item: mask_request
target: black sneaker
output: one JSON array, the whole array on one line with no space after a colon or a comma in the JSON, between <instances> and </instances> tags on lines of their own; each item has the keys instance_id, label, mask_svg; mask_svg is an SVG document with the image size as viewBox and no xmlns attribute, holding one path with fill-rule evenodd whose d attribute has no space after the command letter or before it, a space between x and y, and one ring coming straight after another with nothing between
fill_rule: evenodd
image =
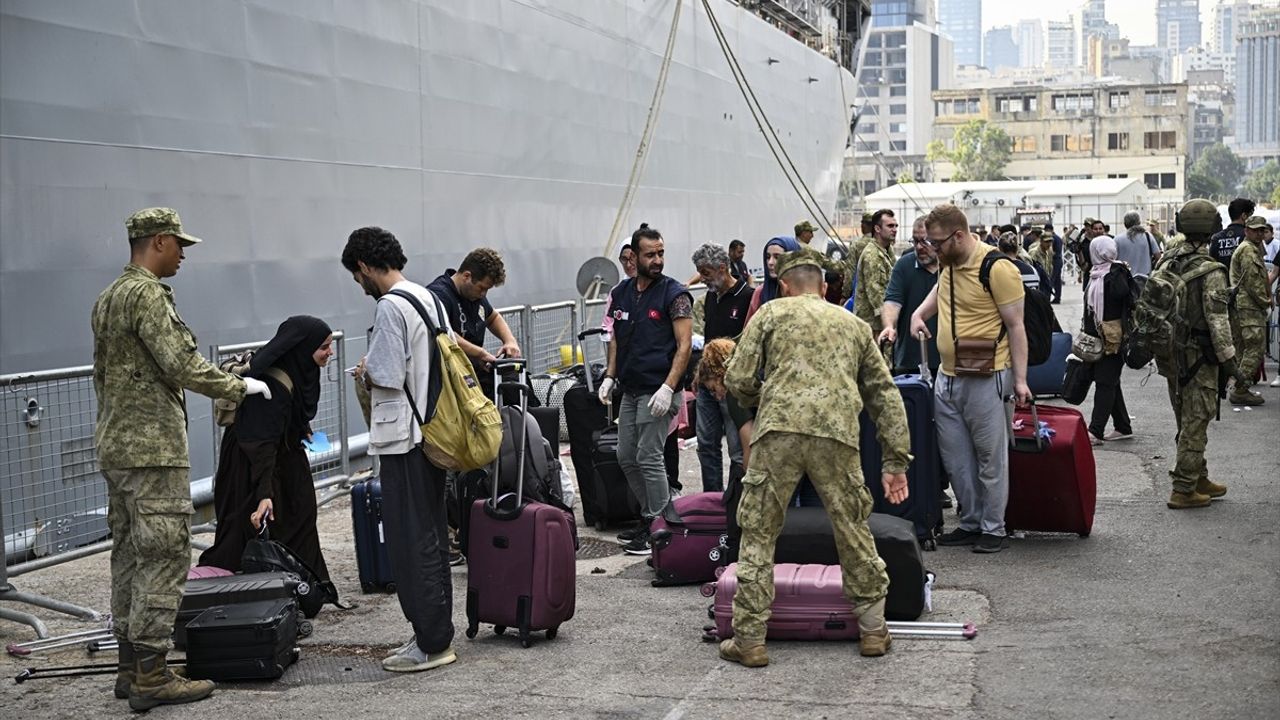
<instances>
[{"instance_id":1,"label":"black sneaker","mask_svg":"<svg viewBox=\"0 0 1280 720\"><path fill-rule=\"evenodd\" d=\"M616 536L619 543L624 545L628 544L641 534L645 529L643 525L639 525L635 527L624 531Z\"/></svg>"},{"instance_id":2,"label":"black sneaker","mask_svg":"<svg viewBox=\"0 0 1280 720\"><path fill-rule=\"evenodd\" d=\"M633 539L623 547L623 551L627 554L640 556L649 555L652 553L651 541L648 533L644 532Z\"/></svg>"},{"instance_id":3,"label":"black sneaker","mask_svg":"<svg viewBox=\"0 0 1280 720\"><path fill-rule=\"evenodd\" d=\"M939 504L941 508L945 509L949 509L953 507L953 502L949 495L944 492L940 493L939 500Z\"/></svg>"},{"instance_id":4,"label":"black sneaker","mask_svg":"<svg viewBox=\"0 0 1280 720\"><path fill-rule=\"evenodd\" d=\"M462 565L465 561L465 557L459 550L451 548L449 552L449 562L450 566L457 566Z\"/></svg>"},{"instance_id":5,"label":"black sneaker","mask_svg":"<svg viewBox=\"0 0 1280 720\"><path fill-rule=\"evenodd\" d=\"M949 532L941 535L937 538L937 544L945 546L955 546L972 545L983 535L980 532L967 530L961 528L957 528Z\"/></svg>"},{"instance_id":6,"label":"black sneaker","mask_svg":"<svg viewBox=\"0 0 1280 720\"><path fill-rule=\"evenodd\" d=\"M1004 549L1005 545L1005 540L1004 536L983 533L978 537L972 548L972 552L979 553L997 553Z\"/></svg>"}]
</instances>

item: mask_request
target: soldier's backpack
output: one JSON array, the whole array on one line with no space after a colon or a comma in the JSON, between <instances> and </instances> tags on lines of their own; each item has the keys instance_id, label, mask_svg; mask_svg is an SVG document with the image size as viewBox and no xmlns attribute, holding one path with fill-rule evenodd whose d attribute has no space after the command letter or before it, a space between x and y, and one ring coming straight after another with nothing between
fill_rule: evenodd
<instances>
[{"instance_id":1,"label":"soldier's backpack","mask_svg":"<svg viewBox=\"0 0 1280 720\"><path fill-rule=\"evenodd\" d=\"M237 411L240 403L236 401L224 399L214 399L214 415L216 424L221 427L228 427L234 424ZM243 377L248 372L254 354L252 350L235 355L219 364L219 370ZM271 367L265 373L281 383L290 394L293 390L293 383L291 378L283 369L276 367Z\"/></svg>"},{"instance_id":2,"label":"soldier's backpack","mask_svg":"<svg viewBox=\"0 0 1280 720\"><path fill-rule=\"evenodd\" d=\"M1195 284L1198 288L1205 277L1214 272L1226 272L1225 268L1211 257L1197 253L1172 256L1161 262L1150 275L1132 313L1132 330L1125 364L1138 370L1154 358L1160 375L1167 377L1190 377L1206 359L1204 342L1208 337L1192 337L1205 334L1191 328L1186 316L1189 289ZM1193 344L1201 348L1202 357L1190 371L1177 366L1183 348Z\"/></svg>"},{"instance_id":3,"label":"soldier's backpack","mask_svg":"<svg viewBox=\"0 0 1280 720\"><path fill-rule=\"evenodd\" d=\"M1028 348L1027 366L1044 364L1052 353L1052 333L1062 331L1048 296L1039 290L1025 288L1023 322L1026 333ZM991 295L990 277L993 265L1001 259L1012 262L1011 258L996 249L983 258L979 271L979 279L985 291ZM1004 337L1006 330L1002 325L997 342Z\"/></svg>"}]
</instances>

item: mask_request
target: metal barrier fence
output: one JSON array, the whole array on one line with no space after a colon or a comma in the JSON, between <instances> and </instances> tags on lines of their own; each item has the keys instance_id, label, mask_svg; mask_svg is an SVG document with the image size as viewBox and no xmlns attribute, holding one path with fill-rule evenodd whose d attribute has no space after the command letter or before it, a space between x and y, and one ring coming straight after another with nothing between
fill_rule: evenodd
<instances>
[{"instance_id":1,"label":"metal barrier fence","mask_svg":"<svg viewBox=\"0 0 1280 720\"><path fill-rule=\"evenodd\" d=\"M311 424L314 433L324 432L330 446L315 451L307 450L314 479L319 482L335 475L350 476L350 455L347 413L349 379L343 371L346 359L345 334L339 330L333 333L335 355L321 373L321 392L316 415ZM209 356L212 362L220 364L238 354L262 348L267 341L210 347ZM224 429L211 421L213 438L215 474Z\"/></svg>"},{"instance_id":2,"label":"metal barrier fence","mask_svg":"<svg viewBox=\"0 0 1280 720\"><path fill-rule=\"evenodd\" d=\"M575 301L562 302L530 307L528 312L529 322L529 344L524 353L529 358L529 371L538 374L550 372L574 364L572 350L563 357L561 347L574 348L576 343L578 309Z\"/></svg>"}]
</instances>

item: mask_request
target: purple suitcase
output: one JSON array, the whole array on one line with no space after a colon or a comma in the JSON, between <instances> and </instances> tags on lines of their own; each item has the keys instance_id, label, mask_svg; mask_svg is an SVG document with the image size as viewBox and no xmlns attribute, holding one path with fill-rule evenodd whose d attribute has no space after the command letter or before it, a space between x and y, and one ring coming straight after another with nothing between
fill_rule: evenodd
<instances>
[{"instance_id":1,"label":"purple suitcase","mask_svg":"<svg viewBox=\"0 0 1280 720\"><path fill-rule=\"evenodd\" d=\"M668 523L661 517L656 518L651 526L652 540L652 566L658 577L652 581L654 587L705 582L715 579L715 571L721 566L722 549L727 542L727 516L722 492L704 492L673 499L674 509L681 519L679 524Z\"/></svg>"},{"instance_id":2,"label":"purple suitcase","mask_svg":"<svg viewBox=\"0 0 1280 720\"><path fill-rule=\"evenodd\" d=\"M767 638L777 640L849 640L858 638L858 625L851 605L843 596L840 566L783 563L774 566L775 598L766 631ZM733 637L732 618L732 602L737 588L736 567L736 563L728 566L717 581L704 586L703 595L714 595L715 632L719 640Z\"/></svg>"},{"instance_id":3,"label":"purple suitcase","mask_svg":"<svg viewBox=\"0 0 1280 720\"><path fill-rule=\"evenodd\" d=\"M498 497L497 466L494 467L493 497L475 501L470 509L466 636L474 639L481 623L491 623L499 635L509 627L517 629L522 645L527 648L531 645L531 631L545 630L547 639L553 639L562 623L572 618L575 610L576 580L575 553L570 515L563 510L538 502L521 502L525 448L523 441L519 450L519 478L515 492ZM505 382L498 385L499 390L510 388L520 391L522 410L527 406L527 382ZM523 361L501 360L494 365L523 364Z\"/></svg>"}]
</instances>

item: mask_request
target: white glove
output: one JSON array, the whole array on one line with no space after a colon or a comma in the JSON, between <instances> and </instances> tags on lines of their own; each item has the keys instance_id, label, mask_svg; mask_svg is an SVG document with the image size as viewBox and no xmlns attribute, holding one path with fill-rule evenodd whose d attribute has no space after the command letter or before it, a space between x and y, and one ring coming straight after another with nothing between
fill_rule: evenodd
<instances>
[{"instance_id":1,"label":"white glove","mask_svg":"<svg viewBox=\"0 0 1280 720\"><path fill-rule=\"evenodd\" d=\"M246 385L246 396L255 394L262 395L265 399L270 400L272 395L268 385L264 381L249 377L243 378Z\"/></svg>"},{"instance_id":2,"label":"white glove","mask_svg":"<svg viewBox=\"0 0 1280 720\"><path fill-rule=\"evenodd\" d=\"M659 417L666 415L670 409L674 391L668 386L664 384L651 396L648 407L652 416Z\"/></svg>"},{"instance_id":3,"label":"white glove","mask_svg":"<svg viewBox=\"0 0 1280 720\"><path fill-rule=\"evenodd\" d=\"M612 378L605 377L598 388L598 398L600 403L606 405L611 404L612 393L615 386L615 380Z\"/></svg>"}]
</instances>

